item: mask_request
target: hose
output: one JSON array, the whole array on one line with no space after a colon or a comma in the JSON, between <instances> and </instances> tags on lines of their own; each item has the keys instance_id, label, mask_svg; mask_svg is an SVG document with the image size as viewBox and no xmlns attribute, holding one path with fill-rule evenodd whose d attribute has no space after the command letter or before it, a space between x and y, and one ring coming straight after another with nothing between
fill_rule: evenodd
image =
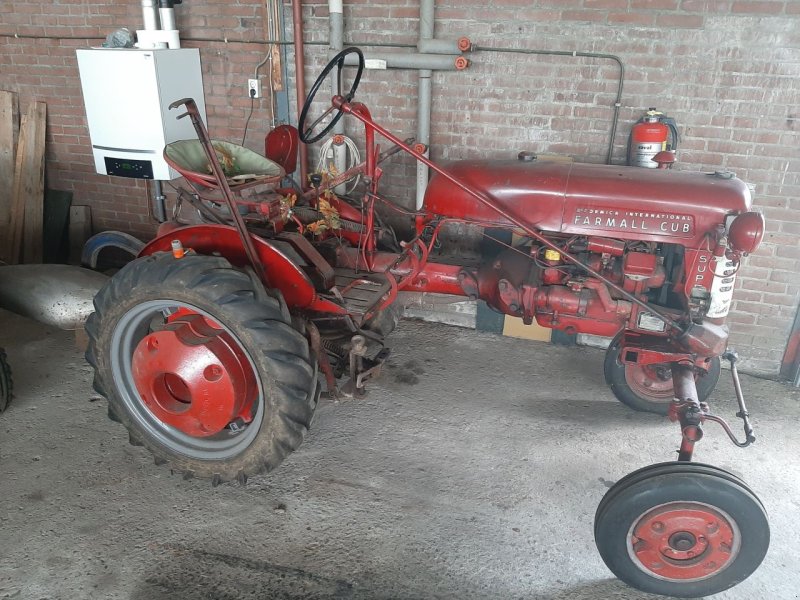
<instances>
[{"instance_id":1,"label":"hose","mask_svg":"<svg viewBox=\"0 0 800 600\"><path fill-rule=\"evenodd\" d=\"M328 166L333 167L333 162L327 163L328 159L333 157L333 152L334 136L327 140L322 146L319 151L319 159L315 170L319 173L326 173L333 178L340 173L333 172ZM345 171L361 163L361 159L360 154L354 141L346 136L341 136L348 151L348 157L345 167ZM350 194L356 187L360 180L360 174L349 180L351 182L345 189L344 195Z\"/></svg>"}]
</instances>

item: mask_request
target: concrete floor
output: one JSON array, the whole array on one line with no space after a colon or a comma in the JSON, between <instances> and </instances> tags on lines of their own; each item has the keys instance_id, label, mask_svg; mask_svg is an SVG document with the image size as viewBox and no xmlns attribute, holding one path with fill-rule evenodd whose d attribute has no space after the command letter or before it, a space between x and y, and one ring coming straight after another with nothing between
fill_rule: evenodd
<instances>
[{"instance_id":1,"label":"concrete floor","mask_svg":"<svg viewBox=\"0 0 800 600\"><path fill-rule=\"evenodd\" d=\"M273 474L252 479L245 487L184 480L153 464L142 448L129 447L124 429L106 419L106 405L90 390L91 373L68 333L54 330L0 311L0 344L7 349L15 373L16 399L0 419L0 598L50 599L127 598L138 600L181 599L295 598L622 599L653 598L626 587L611 576L594 549L592 520L597 503L612 482L640 466L671 459L678 440L677 427L655 416L634 413L615 401L603 383L601 350L559 348L438 325L404 321L394 336L392 363L366 400L320 404L314 427L303 446ZM759 439L754 447L738 451L711 425L697 457L741 474L760 495L771 516L773 543L764 564L750 579L716 598L796 599L800 589L800 440L797 433L800 392L778 383L743 377ZM717 392L719 412L733 416L732 389L726 377Z\"/></svg>"}]
</instances>

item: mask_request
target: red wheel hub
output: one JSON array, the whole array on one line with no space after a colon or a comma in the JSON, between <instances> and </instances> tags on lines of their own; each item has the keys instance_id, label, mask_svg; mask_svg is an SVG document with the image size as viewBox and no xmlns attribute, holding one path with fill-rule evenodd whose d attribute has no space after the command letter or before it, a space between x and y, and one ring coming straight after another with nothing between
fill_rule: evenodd
<instances>
[{"instance_id":1,"label":"red wheel hub","mask_svg":"<svg viewBox=\"0 0 800 600\"><path fill-rule=\"evenodd\" d=\"M682 581L704 579L726 568L734 559L738 553L739 542L735 527L727 517L711 507L697 503L671 503L649 511L636 522L631 532L629 551L645 570L662 579Z\"/></svg>"},{"instance_id":2,"label":"red wheel hub","mask_svg":"<svg viewBox=\"0 0 800 600\"><path fill-rule=\"evenodd\" d=\"M237 418L249 423L252 419L252 411L258 391L256 379L247 357L232 337L214 321L185 309L180 309L168 322L164 329L148 334L137 345L132 358L132 372L136 387L145 405L159 420L191 436L204 437L216 434Z\"/></svg>"}]
</instances>

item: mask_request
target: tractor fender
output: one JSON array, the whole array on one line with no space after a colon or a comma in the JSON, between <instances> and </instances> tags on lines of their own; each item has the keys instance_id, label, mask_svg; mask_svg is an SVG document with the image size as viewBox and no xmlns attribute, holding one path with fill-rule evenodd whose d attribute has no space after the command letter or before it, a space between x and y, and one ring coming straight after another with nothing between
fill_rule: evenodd
<instances>
[{"instance_id":1,"label":"tractor fender","mask_svg":"<svg viewBox=\"0 0 800 600\"><path fill-rule=\"evenodd\" d=\"M138 256L145 256L162 251L171 252L172 240L179 240L186 251L192 250L198 254L210 255L214 254L222 256L235 266L242 267L250 264L244 246L237 230L233 226L213 224L201 224L181 227L165 233L148 242L140 252ZM289 308L308 308L316 304L317 296L313 283L303 270L286 254L268 241L258 236L250 234L259 257L265 268L265 286L278 289L282 293Z\"/></svg>"}]
</instances>

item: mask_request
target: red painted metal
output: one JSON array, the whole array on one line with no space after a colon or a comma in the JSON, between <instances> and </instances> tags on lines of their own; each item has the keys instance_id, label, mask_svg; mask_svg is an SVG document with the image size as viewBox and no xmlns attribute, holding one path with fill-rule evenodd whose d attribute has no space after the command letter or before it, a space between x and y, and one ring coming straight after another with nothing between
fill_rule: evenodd
<instances>
[{"instance_id":1,"label":"red painted metal","mask_svg":"<svg viewBox=\"0 0 800 600\"><path fill-rule=\"evenodd\" d=\"M637 278L650 278L655 274L657 267L657 258L654 254L641 252L635 252L631 251L626 254L623 263L623 271L627 276L631 276Z\"/></svg>"},{"instance_id":2,"label":"red painted metal","mask_svg":"<svg viewBox=\"0 0 800 600\"><path fill-rule=\"evenodd\" d=\"M296 170L297 166L299 143L299 135L297 129L293 126L284 124L277 126L266 135L265 140L265 156L280 165L287 175L292 173Z\"/></svg>"},{"instance_id":3,"label":"red painted metal","mask_svg":"<svg viewBox=\"0 0 800 600\"><path fill-rule=\"evenodd\" d=\"M643 570L661 579L682 582L704 579L718 573L731 565L738 555L741 544L738 534L738 530L726 515L710 506L695 502L673 502L655 508L640 516L633 526L628 542L631 555Z\"/></svg>"},{"instance_id":4,"label":"red painted metal","mask_svg":"<svg viewBox=\"0 0 800 600\"><path fill-rule=\"evenodd\" d=\"M676 157L674 151L664 150L655 155L652 160L657 163L659 169L671 169L673 165L676 161Z\"/></svg>"},{"instance_id":5,"label":"red painted metal","mask_svg":"<svg viewBox=\"0 0 800 600\"><path fill-rule=\"evenodd\" d=\"M459 295L465 295L459 277L462 266L437 263L428 263L404 286L403 291L413 291ZM399 256L395 254L378 252L373 255L373 270L377 272L383 272L391 267L391 273L399 279L405 279L413 270L410 260L393 266ZM356 270L356 265L359 264L358 249L352 248L340 247L337 252L337 266ZM360 266L363 270L363 260Z\"/></svg>"},{"instance_id":6,"label":"red painted metal","mask_svg":"<svg viewBox=\"0 0 800 600\"><path fill-rule=\"evenodd\" d=\"M252 409L259 392L255 376L247 358L232 336L211 319L184 309L170 320L164 329L149 334L141 340L134 352L131 365L135 385L147 408L161 421L191 436L204 437L219 433L231 422L239 418L248 423L252 418Z\"/></svg>"},{"instance_id":7,"label":"red painted metal","mask_svg":"<svg viewBox=\"0 0 800 600\"><path fill-rule=\"evenodd\" d=\"M763 214L751 211L737 216L731 225L728 234L731 247L735 251L747 254L754 253L762 241L765 229L765 222Z\"/></svg>"},{"instance_id":8,"label":"red painted metal","mask_svg":"<svg viewBox=\"0 0 800 600\"><path fill-rule=\"evenodd\" d=\"M458 161L447 168L450 174L466 184L485 191L504 209L516 215L526 214L528 225L541 230L571 234L617 236L630 240L679 242L688 247L700 247L709 233L713 233L727 215L749 210L751 204L750 193L743 181L735 178L723 179L700 173L648 171L626 167L541 161L525 162L516 160L496 161L475 161ZM425 195L425 208L433 214L493 225L507 226L518 224L505 217L499 217L498 213L444 177L433 175Z\"/></svg>"},{"instance_id":9,"label":"red painted metal","mask_svg":"<svg viewBox=\"0 0 800 600\"><path fill-rule=\"evenodd\" d=\"M293 33L295 65L296 106L302 107L306 99L305 82L305 70L304 63L305 57L304 48L303 31L302 0L292 0L292 11ZM308 147L304 144L300 144L299 152L300 156L300 185L304 187L307 183L308 171Z\"/></svg>"},{"instance_id":10,"label":"red painted metal","mask_svg":"<svg viewBox=\"0 0 800 600\"><path fill-rule=\"evenodd\" d=\"M602 254L608 254L612 256L623 256L625 249L625 245L623 241L606 238L596 237L589 237L587 240L587 249L591 252Z\"/></svg>"},{"instance_id":11,"label":"red painted metal","mask_svg":"<svg viewBox=\"0 0 800 600\"><path fill-rule=\"evenodd\" d=\"M191 249L200 254L210 254L219 253L236 266L246 266L249 261L239 234L233 227L225 225L203 225L183 226L149 242L140 253L141 257L161 251L171 251L171 240L178 239L187 250ZM266 278L265 285L280 290L288 304L300 308L312 307L318 297L309 276L290 258L269 241L250 233L249 237L261 262L265 267Z\"/></svg>"},{"instance_id":12,"label":"red painted metal","mask_svg":"<svg viewBox=\"0 0 800 600\"><path fill-rule=\"evenodd\" d=\"M781 376L789 380L793 381L798 378L798 374L800 374L800 325L796 324L800 322L800 318L798 318L789 338L781 366Z\"/></svg>"}]
</instances>

